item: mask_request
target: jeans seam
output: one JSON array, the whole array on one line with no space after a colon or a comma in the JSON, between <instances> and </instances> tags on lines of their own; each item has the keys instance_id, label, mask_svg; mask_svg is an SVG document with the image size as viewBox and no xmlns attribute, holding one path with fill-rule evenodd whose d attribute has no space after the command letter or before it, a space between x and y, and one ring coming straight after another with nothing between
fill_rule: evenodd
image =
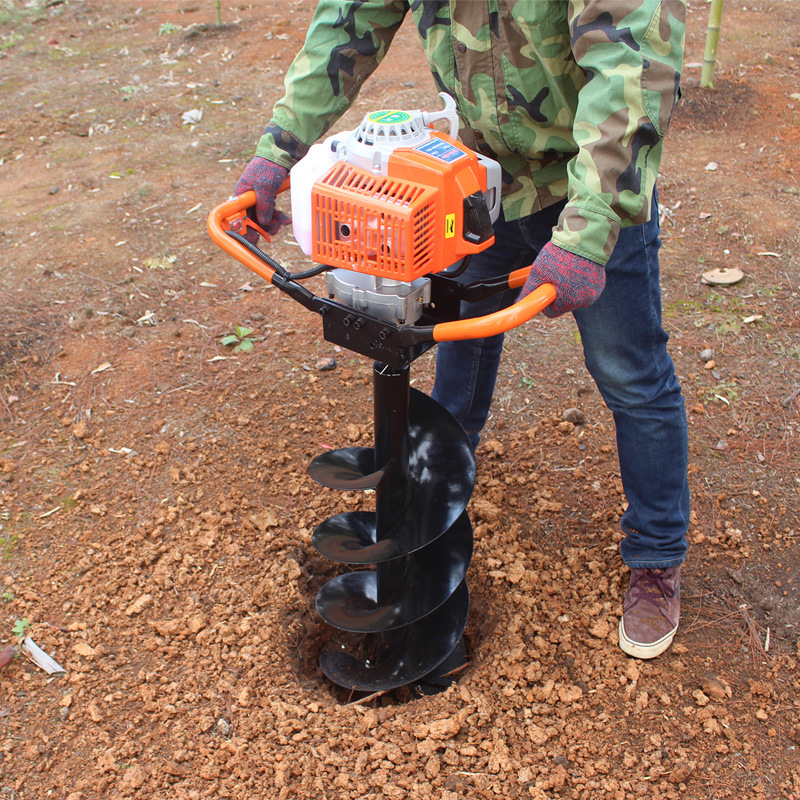
<instances>
[{"instance_id":1,"label":"jeans seam","mask_svg":"<svg viewBox=\"0 0 800 800\"><path fill-rule=\"evenodd\" d=\"M478 347L475 349L474 354L470 368L468 391L466 396L467 402L462 410L462 419L459 420L462 424L466 422L472 408L476 391L480 360L483 352L484 344L484 340L480 340ZM470 435L478 432L465 431Z\"/></svg>"}]
</instances>

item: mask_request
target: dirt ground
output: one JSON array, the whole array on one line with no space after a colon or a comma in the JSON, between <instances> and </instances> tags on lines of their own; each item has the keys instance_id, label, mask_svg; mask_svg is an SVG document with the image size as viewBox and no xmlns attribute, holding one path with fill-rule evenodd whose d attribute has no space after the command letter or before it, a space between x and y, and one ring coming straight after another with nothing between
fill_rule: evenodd
<instances>
[{"instance_id":1,"label":"dirt ground","mask_svg":"<svg viewBox=\"0 0 800 800\"><path fill-rule=\"evenodd\" d=\"M572 321L538 319L509 335L492 416L478 455L478 481L470 506L476 545L468 577L472 606L466 637L470 662L456 684L437 696L413 697L403 690L363 701L326 682L316 663L321 646L332 634L313 608L317 589L342 568L315 553L310 534L319 521L339 511L370 507L370 496L321 489L306 475L307 462L325 448L371 443L371 362L323 341L319 320L217 249L205 233L205 215L228 195L251 153L314 7L312 0L260 0L222 8L224 27L216 28L212 0L3 0L0 9L0 650L28 635L66 670L52 677L18 652L0 671L0 798L7 800L130 798L564 798L610 800L633 798L800 798L799 606L800 268L800 35L796 0L727 0L714 90L699 87L708 5L691 0L685 78L661 174L664 315L689 412L693 514L683 585L683 620L672 650L651 662L630 661L617 647L617 625L627 576L617 552L623 506L611 420L585 370ZM407 26L342 127L377 107L437 108L436 94ZM722 266L742 269L745 278L731 287L702 283L702 273ZM292 268L306 267L288 231L269 250ZM219 343L236 326L252 328L253 352L237 353ZM430 388L433 358L427 353L412 366L415 387ZM586 415L580 426L561 418L570 407Z\"/></svg>"}]
</instances>

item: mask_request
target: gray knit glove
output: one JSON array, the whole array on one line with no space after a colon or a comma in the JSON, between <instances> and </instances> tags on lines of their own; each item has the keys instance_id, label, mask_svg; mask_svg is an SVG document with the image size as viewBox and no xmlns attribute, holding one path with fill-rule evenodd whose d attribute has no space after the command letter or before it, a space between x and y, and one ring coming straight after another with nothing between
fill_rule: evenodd
<instances>
[{"instance_id":1,"label":"gray knit glove","mask_svg":"<svg viewBox=\"0 0 800 800\"><path fill-rule=\"evenodd\" d=\"M235 187L234 192L237 196L251 190L255 192L257 200L255 208L256 220L263 229L271 235L277 233L280 227L291 222L290 217L282 212L275 209L275 197L279 189L288 175L288 169L260 156L255 156L244 170ZM254 243L258 240L258 235L254 230L248 229L247 238Z\"/></svg>"},{"instance_id":2,"label":"gray knit glove","mask_svg":"<svg viewBox=\"0 0 800 800\"><path fill-rule=\"evenodd\" d=\"M600 264L567 251L549 241L539 253L531 268L530 273L518 299L522 299L537 287L545 283L551 283L555 288L557 296L553 303L543 309L544 315L551 318L557 317L569 311L590 306L600 295L605 285L605 270Z\"/></svg>"}]
</instances>

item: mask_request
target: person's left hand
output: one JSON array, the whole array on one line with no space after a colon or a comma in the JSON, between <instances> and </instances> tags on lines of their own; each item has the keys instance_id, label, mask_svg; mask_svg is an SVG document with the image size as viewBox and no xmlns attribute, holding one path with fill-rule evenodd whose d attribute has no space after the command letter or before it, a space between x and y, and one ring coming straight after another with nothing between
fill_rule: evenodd
<instances>
[{"instance_id":1,"label":"person's left hand","mask_svg":"<svg viewBox=\"0 0 800 800\"><path fill-rule=\"evenodd\" d=\"M545 283L551 283L555 288L557 296L553 303L546 307L542 313L549 318L554 318L575 309L588 307L599 297L605 285L605 270L600 264L567 251L549 241L539 253L531 268L530 273L518 299L522 299L536 288Z\"/></svg>"}]
</instances>

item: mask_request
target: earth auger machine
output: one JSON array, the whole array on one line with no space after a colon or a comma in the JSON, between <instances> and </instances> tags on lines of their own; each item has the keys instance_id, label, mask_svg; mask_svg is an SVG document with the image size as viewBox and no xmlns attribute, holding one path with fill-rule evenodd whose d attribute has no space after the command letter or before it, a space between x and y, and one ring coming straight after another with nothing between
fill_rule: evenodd
<instances>
[{"instance_id":1,"label":"earth auger machine","mask_svg":"<svg viewBox=\"0 0 800 800\"><path fill-rule=\"evenodd\" d=\"M466 575L472 553L472 527L467 511L476 476L475 457L467 434L451 414L430 397L410 386L410 363L441 341L487 337L522 325L556 298L553 286L547 283L506 309L481 317L460 319L461 304L524 284L528 268L477 285L458 282L471 256L493 244L492 224L500 208L500 168L496 162L470 150L456 140L457 120L452 99L443 94L444 109L436 113L390 109L367 114L358 128L319 141L291 171L285 189L290 187L294 235L302 249L318 266L296 274L244 237L249 228L259 229L254 217L255 192L228 199L209 213L208 228L214 243L320 318L325 340L373 360L373 446L335 449L315 457L307 468L311 477L324 487L349 491L374 489L375 510L342 512L318 523L311 543L326 559L360 568L340 574L321 587L315 603L319 614L331 626L347 633L323 646L320 657L321 670L334 684L359 692L377 692L413 685L433 692L451 683L450 673L464 662L463 634L470 609ZM315 295L302 282L325 272L327 297ZM448 134L436 129L437 119L449 124Z\"/></svg>"}]
</instances>

